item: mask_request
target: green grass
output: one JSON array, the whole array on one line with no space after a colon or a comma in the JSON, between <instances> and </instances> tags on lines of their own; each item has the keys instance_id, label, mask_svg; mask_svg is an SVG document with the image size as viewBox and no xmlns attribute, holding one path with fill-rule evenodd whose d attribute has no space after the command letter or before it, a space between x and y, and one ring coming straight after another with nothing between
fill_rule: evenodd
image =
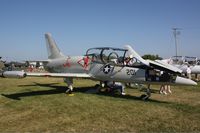
<instances>
[{"instance_id":1,"label":"green grass","mask_svg":"<svg viewBox=\"0 0 200 133\"><path fill-rule=\"evenodd\" d=\"M140 95L143 93L137 89L133 89L127 88L126 91L127 95L122 97L118 96L85 93L87 90L97 83L93 81L80 79L78 80L74 80L75 89L74 96L69 96L65 94L66 85L62 79L50 78L36 78L12 79L0 78L0 132L11 132L15 131L22 132L200 132L200 85L194 87L188 86L172 87L173 94L167 96L158 94L159 86L153 86L154 93L152 95L149 101L143 101L139 100Z\"/></svg>"}]
</instances>

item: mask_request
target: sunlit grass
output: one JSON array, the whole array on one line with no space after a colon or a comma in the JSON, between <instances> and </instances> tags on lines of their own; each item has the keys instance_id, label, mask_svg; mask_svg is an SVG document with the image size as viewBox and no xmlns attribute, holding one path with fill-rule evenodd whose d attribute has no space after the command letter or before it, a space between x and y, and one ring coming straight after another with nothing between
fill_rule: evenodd
<instances>
[{"instance_id":1,"label":"sunlit grass","mask_svg":"<svg viewBox=\"0 0 200 133\"><path fill-rule=\"evenodd\" d=\"M190 86L172 87L173 94L167 95L162 95L158 94L159 86L152 86L155 93L153 93L149 101L142 101L138 99L143 92L138 89L133 89L127 88L126 91L127 95L122 97L109 95L93 94L86 93L86 91L98 82L82 79L74 80L75 88L74 96L70 97L64 93L66 86L62 79L50 78L36 78L14 79L1 78L0 81L0 132L11 132L15 131L22 132L27 132L31 131L36 132L95 132L200 132L200 91L199 86L193 87Z\"/></svg>"}]
</instances>

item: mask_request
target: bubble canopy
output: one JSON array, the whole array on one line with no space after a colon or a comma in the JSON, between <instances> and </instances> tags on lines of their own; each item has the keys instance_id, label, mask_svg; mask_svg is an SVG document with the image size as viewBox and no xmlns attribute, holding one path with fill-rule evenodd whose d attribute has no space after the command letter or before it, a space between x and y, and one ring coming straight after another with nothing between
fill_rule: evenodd
<instances>
[{"instance_id":1,"label":"bubble canopy","mask_svg":"<svg viewBox=\"0 0 200 133\"><path fill-rule=\"evenodd\" d=\"M119 64L119 63L123 64L125 57L126 59L126 54L128 50L126 49L115 48L109 47L99 47L95 48L91 48L87 50L86 55L87 56L92 56L94 62L95 61L105 63L115 63Z\"/></svg>"}]
</instances>

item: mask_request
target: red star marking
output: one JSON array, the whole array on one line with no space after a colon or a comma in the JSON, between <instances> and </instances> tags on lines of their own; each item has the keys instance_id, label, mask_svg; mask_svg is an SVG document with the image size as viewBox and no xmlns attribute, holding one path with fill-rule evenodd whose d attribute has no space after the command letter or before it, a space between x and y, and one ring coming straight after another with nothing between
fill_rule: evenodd
<instances>
[{"instance_id":1,"label":"red star marking","mask_svg":"<svg viewBox=\"0 0 200 133\"><path fill-rule=\"evenodd\" d=\"M80 59L77 63L79 64L86 70L89 65L89 64L91 60L88 56L84 56L86 57L83 57L83 59Z\"/></svg>"}]
</instances>

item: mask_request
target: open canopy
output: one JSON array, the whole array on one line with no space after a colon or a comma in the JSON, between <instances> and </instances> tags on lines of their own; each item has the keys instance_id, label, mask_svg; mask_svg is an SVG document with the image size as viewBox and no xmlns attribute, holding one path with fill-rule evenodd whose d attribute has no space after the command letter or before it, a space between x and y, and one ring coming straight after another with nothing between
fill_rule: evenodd
<instances>
[{"instance_id":1,"label":"open canopy","mask_svg":"<svg viewBox=\"0 0 200 133\"><path fill-rule=\"evenodd\" d=\"M127 50L126 49L122 49L109 47L100 47L96 48L91 48L87 50L86 54L87 56L91 56L93 57L93 61L95 61L103 63L115 63L120 64L118 63L123 63Z\"/></svg>"},{"instance_id":2,"label":"open canopy","mask_svg":"<svg viewBox=\"0 0 200 133\"><path fill-rule=\"evenodd\" d=\"M108 63L114 65L123 66L140 67L144 67L144 64L141 63L141 61L129 53L128 49L115 48L111 47L98 47L96 48L91 48L87 50L86 55L87 56L92 56L93 61L96 62L106 64Z\"/></svg>"},{"instance_id":3,"label":"open canopy","mask_svg":"<svg viewBox=\"0 0 200 133\"><path fill-rule=\"evenodd\" d=\"M179 69L172 66L168 64L157 60L158 61L145 60L137 53L133 49L131 46L127 45L124 49L119 48L105 47L91 48L87 50L86 55L91 57L93 62L97 62L98 63L115 65L123 67L125 66L127 67L131 67L145 69L157 69L161 71L166 71L170 73L179 73L183 72Z\"/></svg>"}]
</instances>

